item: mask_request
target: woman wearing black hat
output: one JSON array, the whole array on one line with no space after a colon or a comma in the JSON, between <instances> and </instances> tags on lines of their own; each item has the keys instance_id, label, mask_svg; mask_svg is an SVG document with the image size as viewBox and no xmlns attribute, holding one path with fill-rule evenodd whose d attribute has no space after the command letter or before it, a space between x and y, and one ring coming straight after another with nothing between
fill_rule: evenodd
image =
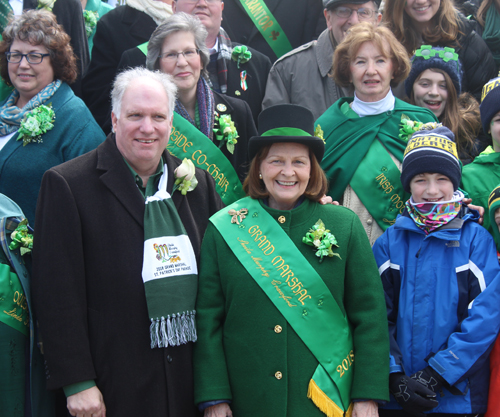
<instances>
[{"instance_id":1,"label":"woman wearing black hat","mask_svg":"<svg viewBox=\"0 0 500 417\"><path fill-rule=\"evenodd\" d=\"M377 416L377 402L388 400L388 341L384 301L379 277L365 232L356 215L343 207L318 204L327 187L326 178L319 165L324 153L324 142L313 134L313 115L308 109L294 105L278 105L264 110L259 117L259 135L249 140L250 170L243 187L249 196L222 210L212 217L202 245L197 310L198 342L195 347L195 399L206 416L301 416L343 416L346 410L360 417Z\"/></svg>"}]
</instances>

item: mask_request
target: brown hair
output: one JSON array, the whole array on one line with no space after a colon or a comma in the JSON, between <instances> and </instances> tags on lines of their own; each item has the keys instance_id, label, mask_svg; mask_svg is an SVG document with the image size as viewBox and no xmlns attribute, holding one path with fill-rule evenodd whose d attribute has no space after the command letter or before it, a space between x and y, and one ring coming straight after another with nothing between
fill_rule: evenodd
<instances>
[{"instance_id":1,"label":"brown hair","mask_svg":"<svg viewBox=\"0 0 500 417\"><path fill-rule=\"evenodd\" d=\"M429 68L431 71L442 74L445 78L446 88L448 94L444 111L439 118L439 121L454 133L459 155L465 155L472 156L474 150L475 140L480 132L481 123L479 105L473 96L468 93L464 93L457 97L457 92L454 84L447 72L437 68ZM410 104L415 104L414 90L412 88L410 96ZM414 86L420 79L424 71L415 79Z\"/></svg>"},{"instance_id":2,"label":"brown hair","mask_svg":"<svg viewBox=\"0 0 500 417\"><path fill-rule=\"evenodd\" d=\"M485 25L486 15L489 9L492 4L495 6L499 14L500 12L500 0L483 0L476 14L476 19L479 24L484 28Z\"/></svg>"},{"instance_id":3,"label":"brown hair","mask_svg":"<svg viewBox=\"0 0 500 417\"><path fill-rule=\"evenodd\" d=\"M255 199L263 199L269 197L269 193L266 189L264 183L259 177L260 167L262 162L267 156L272 145L272 144L262 147L250 163L250 166L248 174L243 184L243 188L247 195ZM326 176L317 160L315 155L309 148L309 155L311 167L309 182L303 195L307 198L313 201L319 201L326 193L328 186L328 182Z\"/></svg>"},{"instance_id":4,"label":"brown hair","mask_svg":"<svg viewBox=\"0 0 500 417\"><path fill-rule=\"evenodd\" d=\"M10 20L2 35L3 39L0 43L0 75L8 85L12 85L9 75L8 68L8 62L5 53L9 51L15 39L25 42L28 42L33 45L43 45L48 51L50 55L50 63L54 72L54 78L68 83L72 83L76 80L77 76L76 58L70 44L70 38L64 31L61 25L57 24L55 16L50 12L43 10L30 10Z\"/></svg>"},{"instance_id":5,"label":"brown hair","mask_svg":"<svg viewBox=\"0 0 500 417\"><path fill-rule=\"evenodd\" d=\"M373 42L387 58L391 59L393 66L393 79L390 86L395 86L407 78L411 68L411 64L408 56L404 48L391 31L382 26L375 27L372 23L362 22L350 28L345 38L336 48L333 59L333 70L332 77L337 84L343 87L349 87L351 83L351 76L350 65L361 46L367 42Z\"/></svg>"},{"instance_id":6,"label":"brown hair","mask_svg":"<svg viewBox=\"0 0 500 417\"><path fill-rule=\"evenodd\" d=\"M438 10L432 19L432 24L429 29L425 29L421 35L415 27L412 20L405 10L406 0L387 0L384 5L383 18L383 22L394 34L404 46L409 56L413 55L415 50L419 48L422 44L438 44L442 46L458 47L457 38L460 32L457 17L457 11L453 5L452 0L440 0L440 5Z\"/></svg>"}]
</instances>

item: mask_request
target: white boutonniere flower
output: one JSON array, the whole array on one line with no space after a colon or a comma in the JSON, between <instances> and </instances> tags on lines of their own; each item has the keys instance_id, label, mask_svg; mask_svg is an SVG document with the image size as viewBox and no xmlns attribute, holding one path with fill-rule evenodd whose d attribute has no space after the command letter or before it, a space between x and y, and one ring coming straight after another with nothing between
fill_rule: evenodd
<instances>
[{"instance_id":1,"label":"white boutonniere flower","mask_svg":"<svg viewBox=\"0 0 500 417\"><path fill-rule=\"evenodd\" d=\"M175 178L176 178L173 189L172 194L178 189L179 189L182 195L186 195L188 191L189 192L195 189L198 183L197 179L195 175L195 167L193 163L190 159L184 158L181 164L174 171Z\"/></svg>"}]
</instances>

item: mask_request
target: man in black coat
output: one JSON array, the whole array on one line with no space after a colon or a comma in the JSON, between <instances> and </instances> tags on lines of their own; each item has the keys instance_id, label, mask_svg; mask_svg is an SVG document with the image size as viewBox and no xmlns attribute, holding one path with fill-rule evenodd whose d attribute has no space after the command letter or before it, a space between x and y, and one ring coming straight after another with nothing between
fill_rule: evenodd
<instances>
[{"instance_id":1,"label":"man in black coat","mask_svg":"<svg viewBox=\"0 0 500 417\"><path fill-rule=\"evenodd\" d=\"M74 92L78 97L82 97L82 79L87 69L90 62L90 58L88 44L83 16L82 6L79 0L60 0L55 2L52 11L56 17L58 24L62 25L65 31L70 37L70 43L77 58L78 78L71 86ZM23 0L23 10L27 10L36 9L38 4L38 0Z\"/></svg>"},{"instance_id":2,"label":"man in black coat","mask_svg":"<svg viewBox=\"0 0 500 417\"><path fill-rule=\"evenodd\" d=\"M67 406L72 415L114 416L191 417L198 415L194 405L191 355L192 343L151 349L150 322L142 274L143 266L145 198L156 191L161 176L168 174L167 187L197 259L202 239L209 217L223 207L212 178L206 171L196 169L197 187L185 195L172 191L175 179L174 169L180 165L180 161L165 151L171 129L175 87L164 74L154 74L144 69L134 69L121 74L113 93L113 133L95 150L46 172L43 179L37 211L38 225L34 254L33 298L42 336L47 369L47 385L49 389L63 388L67 396Z\"/></svg>"},{"instance_id":3,"label":"man in black coat","mask_svg":"<svg viewBox=\"0 0 500 417\"><path fill-rule=\"evenodd\" d=\"M322 0L302 0L298 1L282 0L260 0L258 6L256 1L248 0L225 0L222 26L233 41L248 45L268 56L272 62L281 56L277 56L245 10L241 2L249 3L249 7L260 7L261 2L265 4L280 26L291 44L290 50L298 47L317 38L326 27L326 23L323 14L323 5ZM265 33L267 34L267 27Z\"/></svg>"}]
</instances>

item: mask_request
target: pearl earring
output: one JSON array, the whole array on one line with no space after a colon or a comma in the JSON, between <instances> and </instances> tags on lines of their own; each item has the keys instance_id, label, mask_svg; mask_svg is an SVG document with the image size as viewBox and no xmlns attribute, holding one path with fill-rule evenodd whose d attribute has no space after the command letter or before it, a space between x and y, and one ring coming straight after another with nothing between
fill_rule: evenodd
<instances>
[{"instance_id":1,"label":"pearl earring","mask_svg":"<svg viewBox=\"0 0 500 417\"><path fill-rule=\"evenodd\" d=\"M261 173L259 173L259 178L262 179L263 178Z\"/></svg>"}]
</instances>

